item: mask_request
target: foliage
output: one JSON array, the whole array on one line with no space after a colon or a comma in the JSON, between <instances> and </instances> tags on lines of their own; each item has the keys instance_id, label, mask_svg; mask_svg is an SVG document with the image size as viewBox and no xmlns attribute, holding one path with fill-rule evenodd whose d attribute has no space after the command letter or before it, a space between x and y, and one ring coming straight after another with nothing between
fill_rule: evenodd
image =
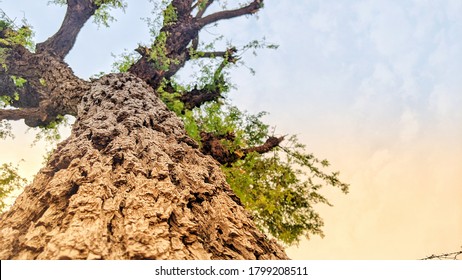
<instances>
[{"instance_id":1,"label":"foliage","mask_svg":"<svg viewBox=\"0 0 462 280\"><path fill-rule=\"evenodd\" d=\"M154 64L155 68L163 71L167 71L169 68L171 63L175 63L178 64L179 62L168 57L166 53L166 44L168 35L167 32L160 32L158 36L155 41L151 47L150 53L150 57L151 59Z\"/></svg>"},{"instance_id":2,"label":"foliage","mask_svg":"<svg viewBox=\"0 0 462 280\"><path fill-rule=\"evenodd\" d=\"M4 95L0 95L0 108L4 108L11 105L14 101L18 101L19 99L19 94L16 90L12 96ZM19 77L14 76L10 76L13 81L14 85L18 88L22 88L27 81L26 79Z\"/></svg>"},{"instance_id":3,"label":"foliage","mask_svg":"<svg viewBox=\"0 0 462 280\"><path fill-rule=\"evenodd\" d=\"M8 205L6 204L5 199L14 191L21 188L26 184L26 180L19 175L17 167L12 166L14 165L4 163L0 167L0 212L3 212Z\"/></svg>"},{"instance_id":4,"label":"foliage","mask_svg":"<svg viewBox=\"0 0 462 280\"><path fill-rule=\"evenodd\" d=\"M69 127L70 125L69 119L65 116L58 115L55 120L51 121L48 125L44 126L39 126L33 129L38 132L37 133L34 140L33 144L35 144L41 140L44 140L51 145L56 144L61 140L61 135L59 129L63 127Z\"/></svg>"},{"instance_id":5,"label":"foliage","mask_svg":"<svg viewBox=\"0 0 462 280\"><path fill-rule=\"evenodd\" d=\"M0 139L5 139L8 137L14 138L14 134L12 132L12 128L11 123L6 120L1 120L0 123Z\"/></svg>"},{"instance_id":6,"label":"foliage","mask_svg":"<svg viewBox=\"0 0 462 280\"><path fill-rule=\"evenodd\" d=\"M127 5L124 1L116 0L112 0L106 1L102 0L98 0L94 2L98 5L101 5L99 9L96 10L94 17L94 22L99 26L104 25L102 26L109 27L109 22L113 22L117 19L111 15L110 10L113 9L122 9L124 12Z\"/></svg>"},{"instance_id":7,"label":"foliage","mask_svg":"<svg viewBox=\"0 0 462 280\"><path fill-rule=\"evenodd\" d=\"M167 6L163 12L163 26L167 26L172 24L176 22L178 18L177 15L176 10L172 4L168 5Z\"/></svg>"},{"instance_id":8,"label":"foliage","mask_svg":"<svg viewBox=\"0 0 462 280\"><path fill-rule=\"evenodd\" d=\"M109 23L116 21L116 18L111 15L111 9L122 9L124 12L127 6L126 1L118 0L95 0L94 3L99 6L94 15L93 20L98 26L102 25L109 28ZM54 4L62 6L67 5L67 0L50 0L47 4Z\"/></svg>"},{"instance_id":9,"label":"foliage","mask_svg":"<svg viewBox=\"0 0 462 280\"><path fill-rule=\"evenodd\" d=\"M34 34L32 28L25 19L22 19L22 25L20 26L16 25L14 21L9 18L4 12L4 11L0 9L0 34L3 34L0 38L0 62L4 68L4 56L6 52L4 47L11 47L15 45L21 45L32 51L34 50L35 44L32 39Z\"/></svg>"},{"instance_id":10,"label":"foliage","mask_svg":"<svg viewBox=\"0 0 462 280\"><path fill-rule=\"evenodd\" d=\"M179 99L181 96L181 92L187 91L186 90L186 88L177 83L172 80L169 81L163 80L163 82L159 88L158 87L157 92L162 100L167 106L171 111L175 112L178 116L182 116L184 111L184 105ZM173 92L170 92L165 89L169 86L167 85L169 85L174 89Z\"/></svg>"},{"instance_id":11,"label":"foliage","mask_svg":"<svg viewBox=\"0 0 462 280\"><path fill-rule=\"evenodd\" d=\"M170 0L149 0L149 2L153 5L152 16L148 18L143 18L143 19L147 24L149 28L151 35L152 38L156 38L159 34L159 32L163 25L165 13L164 12L170 4Z\"/></svg>"},{"instance_id":12,"label":"foliage","mask_svg":"<svg viewBox=\"0 0 462 280\"><path fill-rule=\"evenodd\" d=\"M16 91L13 96L14 97L12 97L5 95L1 95L0 98L0 108L4 108L11 105L13 101L18 101L19 99L19 95Z\"/></svg>"},{"instance_id":13,"label":"foliage","mask_svg":"<svg viewBox=\"0 0 462 280\"><path fill-rule=\"evenodd\" d=\"M112 56L115 60L115 61L112 66L112 70L115 72L123 73L128 71L131 66L140 58L139 54L135 52L129 52L129 51L125 49L123 53L119 55L112 54Z\"/></svg>"},{"instance_id":14,"label":"foliage","mask_svg":"<svg viewBox=\"0 0 462 280\"><path fill-rule=\"evenodd\" d=\"M27 81L27 80L21 77L18 77L13 75L11 76L10 76L13 81L14 85L19 88L25 87L24 86L24 85Z\"/></svg>"}]
</instances>

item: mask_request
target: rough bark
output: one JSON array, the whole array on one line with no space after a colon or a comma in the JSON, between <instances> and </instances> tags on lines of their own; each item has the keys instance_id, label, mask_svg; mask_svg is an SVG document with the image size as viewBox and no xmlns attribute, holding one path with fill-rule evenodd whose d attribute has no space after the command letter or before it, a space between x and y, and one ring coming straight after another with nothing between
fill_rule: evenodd
<instances>
[{"instance_id":1,"label":"rough bark","mask_svg":"<svg viewBox=\"0 0 462 280\"><path fill-rule=\"evenodd\" d=\"M27 125L33 127L47 124L51 121L55 120L58 115L77 115L77 105L81 98L82 93L89 89L89 83L75 76L72 70L63 60L48 52L32 53L21 45L16 45L8 50L5 60L6 65L8 65L7 70L0 68L0 82L2 86L2 90L1 94L12 97L15 93L19 93L19 99L12 102L12 106L18 108L17 110L0 110L0 120L6 119L13 120L24 118ZM23 78L27 81L23 87L19 88L14 85L11 76L17 76Z\"/></svg>"},{"instance_id":2,"label":"rough bark","mask_svg":"<svg viewBox=\"0 0 462 280\"><path fill-rule=\"evenodd\" d=\"M235 139L235 135L232 133L228 133L224 135L217 135L213 133L203 131L200 134L202 143L201 152L207 155L209 155L222 164L229 165L235 162L240 159L244 159L248 154L255 152L260 154L264 154L269 152L278 147L279 147L280 143L284 140L284 136L278 137L271 136L261 145L247 148L243 148L232 151L223 144L221 140L225 140L233 142Z\"/></svg>"},{"instance_id":3,"label":"rough bark","mask_svg":"<svg viewBox=\"0 0 462 280\"><path fill-rule=\"evenodd\" d=\"M0 216L0 259L287 259L285 252L275 241L269 240L255 226L252 220L226 182L217 162L199 152L195 143L185 133L181 122L156 96L152 89L141 80L129 74L108 75L94 82L78 104L77 119L70 137L60 144L47 163L9 211Z\"/></svg>"}]
</instances>

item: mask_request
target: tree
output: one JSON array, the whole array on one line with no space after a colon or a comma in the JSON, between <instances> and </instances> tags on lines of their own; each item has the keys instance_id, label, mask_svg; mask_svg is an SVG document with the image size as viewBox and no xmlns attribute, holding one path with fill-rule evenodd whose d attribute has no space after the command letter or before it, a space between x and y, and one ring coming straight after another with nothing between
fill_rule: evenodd
<instances>
[{"instance_id":1,"label":"tree","mask_svg":"<svg viewBox=\"0 0 462 280\"><path fill-rule=\"evenodd\" d=\"M66 15L60 29L47 40L35 45L31 40L31 26L17 26L5 14L0 23L0 79L3 108L0 112L3 135L8 135L8 120L23 120L28 126L54 131L67 115L76 117L71 136L60 143L32 182L19 197L12 208L1 216L0 258L115 259L123 258L140 259L225 259L230 258L259 259L287 259L282 248L273 240L268 239L261 230L289 244L311 234L322 234L323 221L313 209L315 202L330 204L318 191L325 183L347 191L348 186L340 181L336 172L329 174L321 170L329 164L307 153L294 136L287 139L289 146L280 145L286 138L269 135L269 127L261 121L262 114L250 115L226 103L226 92L230 88L225 69L239 62L238 48L230 45L220 52L200 42L200 30L220 21L257 13L263 6L263 0L255 0L233 9L224 7L219 11L212 11L213 0L160 1L163 14L161 23L151 22L154 38L151 46L138 46L135 54L125 55L117 65L118 71L89 81L77 78L63 59L71 50L83 25L92 17L98 22L107 25L110 18L109 8L124 8L126 3L119 0L54 0L58 4L67 5ZM176 81L175 74L188 63L203 63L204 59L212 63L201 65L204 74L191 85L182 85ZM272 47L264 42L254 41L240 49Z\"/></svg>"}]
</instances>

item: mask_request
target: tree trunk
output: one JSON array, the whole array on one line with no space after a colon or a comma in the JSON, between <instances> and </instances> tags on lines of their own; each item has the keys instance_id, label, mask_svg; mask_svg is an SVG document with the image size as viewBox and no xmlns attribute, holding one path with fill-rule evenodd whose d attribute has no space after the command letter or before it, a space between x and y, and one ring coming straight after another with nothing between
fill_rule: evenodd
<instances>
[{"instance_id":1,"label":"tree trunk","mask_svg":"<svg viewBox=\"0 0 462 280\"><path fill-rule=\"evenodd\" d=\"M252 220L226 182L218 163L210 157L200 153L195 142L186 135L181 121L169 111L145 82L130 74L112 74L93 82L78 107L77 118L70 137L59 145L44 168L39 173L10 210L0 217L0 259L287 259L283 249L257 229Z\"/></svg>"}]
</instances>

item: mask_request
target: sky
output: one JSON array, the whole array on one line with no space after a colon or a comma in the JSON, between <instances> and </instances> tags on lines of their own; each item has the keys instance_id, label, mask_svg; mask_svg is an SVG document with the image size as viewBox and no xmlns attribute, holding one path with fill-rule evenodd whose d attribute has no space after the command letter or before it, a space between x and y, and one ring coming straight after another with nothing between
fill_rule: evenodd
<instances>
[{"instance_id":1,"label":"sky","mask_svg":"<svg viewBox=\"0 0 462 280\"><path fill-rule=\"evenodd\" d=\"M243 54L246 64L257 72L253 76L246 67L232 70L231 77L236 87L229 95L236 105L252 113L266 111L271 114L264 120L274 126L277 135L296 134L317 157L329 159L333 171L339 170L341 179L351 185L348 196L335 189L326 189L325 193L334 207L317 206L325 222L325 238L314 237L286 250L292 259L419 259L433 254L458 251L462 245L462 62L462 0L356 0L344 1L334 0L286 1L266 0L264 9L255 17L247 17L222 23L216 28L206 28L202 38L222 33L234 44L241 46L252 40L265 37L267 41L279 45L279 50L262 50L254 57L250 52ZM101 71L109 72L114 59L111 55L136 48L137 44L149 42L149 29L141 18L150 16L151 4L146 1L129 1L126 13L115 12L118 19L109 29L89 23L83 28L76 44L66 60L78 76L86 78ZM58 29L64 15L63 7L47 6L48 1L2 0L0 6L10 17L19 21L24 16L34 28L36 41L43 41ZM14 125L17 138L0 143L0 162L16 162L23 159L20 165L23 175L32 176L42 163L43 144L30 148L34 133L23 134L26 126L17 121Z\"/></svg>"}]
</instances>

